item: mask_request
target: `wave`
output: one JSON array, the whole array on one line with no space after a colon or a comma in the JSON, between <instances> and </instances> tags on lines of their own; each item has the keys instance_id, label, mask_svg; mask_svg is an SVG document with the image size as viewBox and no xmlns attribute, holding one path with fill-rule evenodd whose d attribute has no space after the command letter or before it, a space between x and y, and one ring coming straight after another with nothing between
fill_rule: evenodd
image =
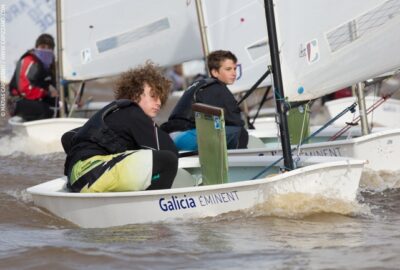
<instances>
[{"instance_id":1,"label":"wave","mask_svg":"<svg viewBox=\"0 0 400 270\"><path fill-rule=\"evenodd\" d=\"M22 135L4 135L0 140L0 156L9 156L9 155L21 153L29 155L39 155L57 152L60 152L61 146L61 141L56 141L48 143L41 142Z\"/></svg>"},{"instance_id":2,"label":"wave","mask_svg":"<svg viewBox=\"0 0 400 270\"><path fill-rule=\"evenodd\" d=\"M379 192L384 191L388 189L393 189L400 188L400 171L385 171L387 170L375 171L370 169L364 168L361 179L360 184L360 189L364 191L368 191Z\"/></svg>"}]
</instances>

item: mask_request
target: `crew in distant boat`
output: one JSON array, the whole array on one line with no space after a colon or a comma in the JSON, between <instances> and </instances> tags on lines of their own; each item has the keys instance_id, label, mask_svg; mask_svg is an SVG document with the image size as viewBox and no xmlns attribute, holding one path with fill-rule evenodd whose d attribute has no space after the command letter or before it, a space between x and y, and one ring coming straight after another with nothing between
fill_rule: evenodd
<instances>
[{"instance_id":1,"label":"crew in distant boat","mask_svg":"<svg viewBox=\"0 0 400 270\"><path fill-rule=\"evenodd\" d=\"M209 54L207 58L207 65L212 78L204 79L194 82L185 92L173 110L167 122L161 125L162 129L170 134L179 150L193 151L198 149L194 115L191 107L193 103L197 102L219 107L224 108L224 113L226 129L227 147L229 149L247 148L248 138L248 134L244 126L244 122L241 117L241 111L234 96L230 91L227 86L233 84L236 79L236 74L237 58L231 51L218 50Z\"/></svg>"},{"instance_id":2,"label":"crew in distant boat","mask_svg":"<svg viewBox=\"0 0 400 270\"><path fill-rule=\"evenodd\" d=\"M144 65L121 74L116 84L115 95L116 100L103 108L90 118L83 127L65 133L62 138L63 147L67 155L64 174L68 176L68 188L74 192L108 192L150 190L171 188L177 172L178 160L178 152L171 138L154 123L153 119L159 113L161 106L165 104L172 83L163 76L160 69L154 63L149 62Z\"/></svg>"},{"instance_id":3,"label":"crew in distant boat","mask_svg":"<svg viewBox=\"0 0 400 270\"><path fill-rule=\"evenodd\" d=\"M41 34L37 39L35 43L35 48L28 51L23 55L17 63L15 71L11 80L9 88L10 96L8 108L11 116L20 116L23 120L28 121L50 118L55 114L51 107L56 107L58 93L55 87L55 62L54 49L55 45L53 37L48 34Z\"/></svg>"},{"instance_id":4,"label":"crew in distant boat","mask_svg":"<svg viewBox=\"0 0 400 270\"><path fill-rule=\"evenodd\" d=\"M178 64L171 67L168 70L167 68L166 74L167 78L171 80L172 82L172 91L179 91L184 89L186 84L186 83L183 71L183 66L182 64Z\"/></svg>"}]
</instances>

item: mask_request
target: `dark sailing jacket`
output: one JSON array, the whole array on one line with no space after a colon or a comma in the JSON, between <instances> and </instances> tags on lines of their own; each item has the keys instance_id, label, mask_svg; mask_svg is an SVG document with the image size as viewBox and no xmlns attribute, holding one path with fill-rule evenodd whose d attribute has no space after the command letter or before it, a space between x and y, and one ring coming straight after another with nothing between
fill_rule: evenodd
<instances>
[{"instance_id":1,"label":"dark sailing jacket","mask_svg":"<svg viewBox=\"0 0 400 270\"><path fill-rule=\"evenodd\" d=\"M177 131L183 131L195 128L195 123L194 114L192 110L192 104L196 102L202 103L223 108L225 121L226 126L237 126L244 127L244 122L241 117L241 111L235 98L225 84L213 78L207 78L193 83L184 93L173 110L167 122L161 125L161 128L165 131L169 133Z\"/></svg>"},{"instance_id":2,"label":"dark sailing jacket","mask_svg":"<svg viewBox=\"0 0 400 270\"><path fill-rule=\"evenodd\" d=\"M157 150L168 150L173 152L178 155L177 149L168 134L161 130L143 111L137 104L129 100L118 100L109 104L92 116L81 128L75 129L64 134L62 140L64 149L67 154L67 158L65 164L65 173L67 176L73 166L77 161L87 159L96 155L105 155L114 154L130 150L148 149Z\"/></svg>"}]
</instances>

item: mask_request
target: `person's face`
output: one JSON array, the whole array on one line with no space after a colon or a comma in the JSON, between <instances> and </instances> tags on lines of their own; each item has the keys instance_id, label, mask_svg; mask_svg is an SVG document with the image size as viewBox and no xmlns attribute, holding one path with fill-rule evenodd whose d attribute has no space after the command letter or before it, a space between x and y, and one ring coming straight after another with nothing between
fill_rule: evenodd
<instances>
[{"instance_id":1,"label":"person's face","mask_svg":"<svg viewBox=\"0 0 400 270\"><path fill-rule=\"evenodd\" d=\"M222 60L220 68L217 70L215 69L211 70L211 75L227 85L233 84L235 82L236 78L236 70L237 66L235 62L230 59L227 59L223 61Z\"/></svg>"},{"instance_id":2,"label":"person's face","mask_svg":"<svg viewBox=\"0 0 400 270\"><path fill-rule=\"evenodd\" d=\"M145 83L144 86L144 91L140 97L138 104L142 109L145 113L147 115L151 118L155 118L160 110L161 106L161 102L159 97L155 95L152 91L152 89L149 85Z\"/></svg>"}]
</instances>

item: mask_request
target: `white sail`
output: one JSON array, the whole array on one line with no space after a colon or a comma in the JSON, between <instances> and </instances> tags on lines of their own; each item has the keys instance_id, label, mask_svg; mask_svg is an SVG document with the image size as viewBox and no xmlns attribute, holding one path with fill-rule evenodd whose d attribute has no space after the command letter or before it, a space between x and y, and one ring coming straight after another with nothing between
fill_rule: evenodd
<instances>
[{"instance_id":1,"label":"white sail","mask_svg":"<svg viewBox=\"0 0 400 270\"><path fill-rule=\"evenodd\" d=\"M62 2L62 32L63 54L63 78L69 80L83 80L114 75L143 63L149 59L162 66L168 66L186 61L203 57L195 5L194 1L171 0L167 1L157 0L136 1L120 0L89 0L83 1L70 0Z\"/></svg>"},{"instance_id":2,"label":"white sail","mask_svg":"<svg viewBox=\"0 0 400 270\"><path fill-rule=\"evenodd\" d=\"M44 1L26 0L22 1L18 0L2 0L0 5L1 13L1 23L4 24L0 28L2 28L0 41L5 43L5 49L0 61L2 65L0 69L4 69L0 76L0 80L3 82L9 82L14 72L16 63L23 54L28 50L34 48L37 37L43 33L49 33L55 37L56 31L55 0Z\"/></svg>"},{"instance_id":3,"label":"white sail","mask_svg":"<svg viewBox=\"0 0 400 270\"><path fill-rule=\"evenodd\" d=\"M266 72L270 61L269 50L267 40L267 29L263 1L255 0L203 0L202 3L208 46L210 51L221 49L232 51L238 58L238 71L237 80L234 85L228 86L233 92L247 90ZM260 86L270 85L271 81L268 77Z\"/></svg>"},{"instance_id":4,"label":"white sail","mask_svg":"<svg viewBox=\"0 0 400 270\"><path fill-rule=\"evenodd\" d=\"M305 1L287 0L275 0L275 14L277 22L284 91L289 101L296 101L314 99L339 89L395 69L400 66L400 0L394 0L309 0Z\"/></svg>"},{"instance_id":5,"label":"white sail","mask_svg":"<svg viewBox=\"0 0 400 270\"><path fill-rule=\"evenodd\" d=\"M339 89L395 69L400 67L400 4L399 0L357 0L353 1L315 0L298 1L294 0L275 0L275 5L283 79L285 93L290 101L314 99ZM202 0L209 50L226 49L233 51L238 57L240 63L237 82L230 87L233 92L248 89L260 78L270 64L265 15L263 1L253 0ZM268 78L261 86L271 84Z\"/></svg>"}]
</instances>

